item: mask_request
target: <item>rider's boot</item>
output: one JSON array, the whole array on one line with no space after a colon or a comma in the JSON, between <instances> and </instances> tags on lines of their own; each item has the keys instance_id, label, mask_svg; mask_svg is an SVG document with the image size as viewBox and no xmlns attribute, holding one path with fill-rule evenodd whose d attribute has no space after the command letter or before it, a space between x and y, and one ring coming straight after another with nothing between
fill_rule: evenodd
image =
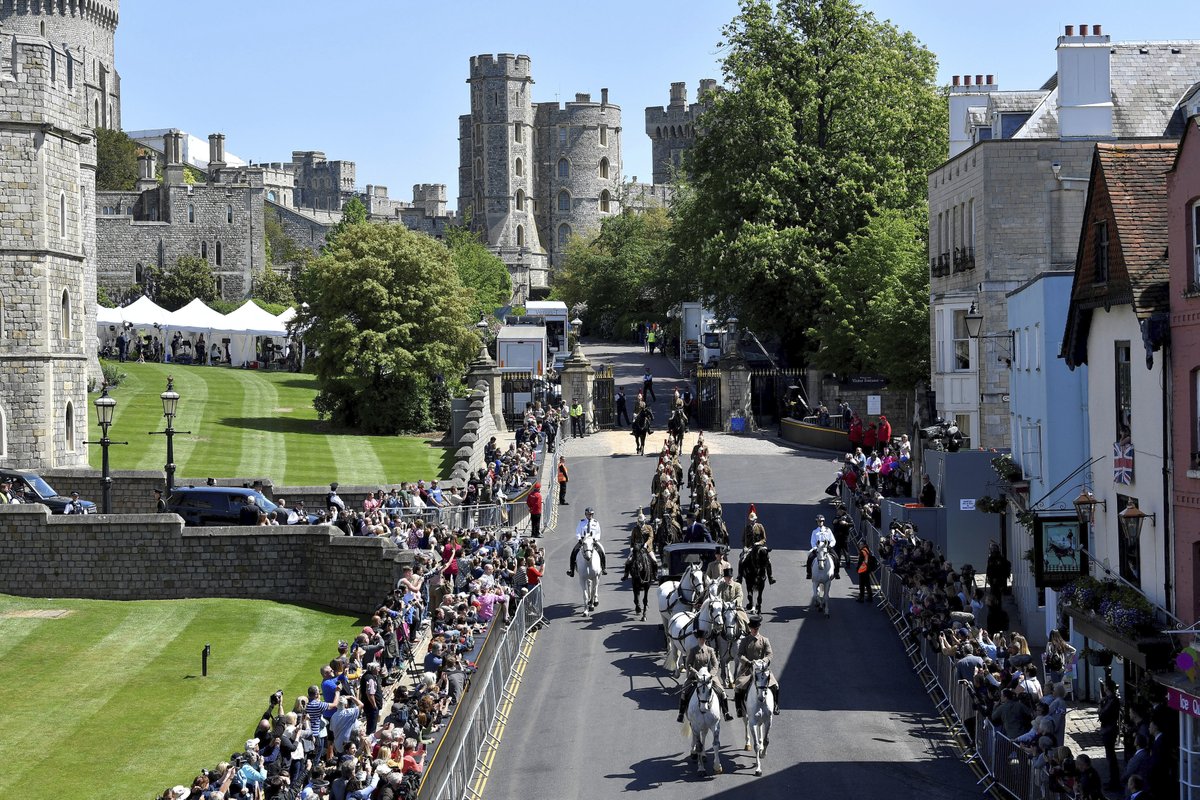
<instances>
[{"instance_id":1,"label":"rider's boot","mask_svg":"<svg viewBox=\"0 0 1200 800\"><path fill-rule=\"evenodd\" d=\"M773 715L780 715L779 692L779 688L780 687L776 686L769 687L772 692L774 699L774 708Z\"/></svg>"},{"instance_id":2,"label":"rider's boot","mask_svg":"<svg viewBox=\"0 0 1200 800\"><path fill-rule=\"evenodd\" d=\"M606 562L606 555L602 548L599 552L601 564L601 575L607 575Z\"/></svg>"},{"instance_id":3,"label":"rider's boot","mask_svg":"<svg viewBox=\"0 0 1200 800\"><path fill-rule=\"evenodd\" d=\"M677 718L677 723L683 723L688 697L686 692L681 695L681 696Z\"/></svg>"},{"instance_id":4,"label":"rider's boot","mask_svg":"<svg viewBox=\"0 0 1200 800\"><path fill-rule=\"evenodd\" d=\"M728 698L723 696L720 699L720 705L723 715L724 721L731 721L734 717L730 714Z\"/></svg>"},{"instance_id":5,"label":"rider's boot","mask_svg":"<svg viewBox=\"0 0 1200 800\"><path fill-rule=\"evenodd\" d=\"M735 695L735 709L739 718L745 717L745 695L739 690Z\"/></svg>"}]
</instances>

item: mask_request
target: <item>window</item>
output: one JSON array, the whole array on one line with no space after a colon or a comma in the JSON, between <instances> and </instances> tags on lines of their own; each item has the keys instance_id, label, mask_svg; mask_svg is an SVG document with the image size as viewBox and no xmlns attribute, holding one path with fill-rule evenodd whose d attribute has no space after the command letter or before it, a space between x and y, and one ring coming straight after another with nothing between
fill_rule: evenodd
<instances>
[{"instance_id":1,"label":"window","mask_svg":"<svg viewBox=\"0 0 1200 800\"><path fill-rule=\"evenodd\" d=\"M72 90L74 81L74 67L73 56L69 50L65 53L65 57L67 69L67 88ZM14 55L16 44L14 39ZM15 69L15 58L13 61Z\"/></svg>"},{"instance_id":2,"label":"window","mask_svg":"<svg viewBox=\"0 0 1200 800\"><path fill-rule=\"evenodd\" d=\"M602 179L609 179L609 162L607 158L602 158L599 167L599 177Z\"/></svg>"},{"instance_id":3,"label":"window","mask_svg":"<svg viewBox=\"0 0 1200 800\"><path fill-rule=\"evenodd\" d=\"M1200 367L1192 370L1189 381L1191 393L1191 441L1189 469L1194 470L1200 469Z\"/></svg>"},{"instance_id":4,"label":"window","mask_svg":"<svg viewBox=\"0 0 1200 800\"><path fill-rule=\"evenodd\" d=\"M516 239L518 248L523 248L525 245L525 237L524 226L518 225L516 229Z\"/></svg>"},{"instance_id":5,"label":"window","mask_svg":"<svg viewBox=\"0 0 1200 800\"><path fill-rule=\"evenodd\" d=\"M561 190L558 195L558 210L561 212L569 212L571 209L571 198L569 192L565 190Z\"/></svg>"},{"instance_id":6,"label":"window","mask_svg":"<svg viewBox=\"0 0 1200 800\"><path fill-rule=\"evenodd\" d=\"M277 202L277 193L273 190L268 192L267 198L271 202Z\"/></svg>"},{"instance_id":7,"label":"window","mask_svg":"<svg viewBox=\"0 0 1200 800\"><path fill-rule=\"evenodd\" d=\"M606 213L610 211L610 194L608 190L603 190L600 195L599 203L601 212Z\"/></svg>"},{"instance_id":8,"label":"window","mask_svg":"<svg viewBox=\"0 0 1200 800\"><path fill-rule=\"evenodd\" d=\"M572 233L570 225L565 224L561 224L558 229L557 243L559 248L566 247Z\"/></svg>"},{"instance_id":9,"label":"window","mask_svg":"<svg viewBox=\"0 0 1200 800\"><path fill-rule=\"evenodd\" d=\"M208 247L206 241L202 241L200 249L200 258L207 260L208 256Z\"/></svg>"},{"instance_id":10,"label":"window","mask_svg":"<svg viewBox=\"0 0 1200 800\"><path fill-rule=\"evenodd\" d=\"M565 179L570 177L570 165L566 158L560 158L557 165L557 176L560 178Z\"/></svg>"},{"instance_id":11,"label":"window","mask_svg":"<svg viewBox=\"0 0 1200 800\"><path fill-rule=\"evenodd\" d=\"M52 48L50 51L50 78L52 83L56 83L57 77L57 54ZM44 21L42 24L42 34L44 37Z\"/></svg>"},{"instance_id":12,"label":"window","mask_svg":"<svg viewBox=\"0 0 1200 800\"><path fill-rule=\"evenodd\" d=\"M516 194L515 201L516 210L520 211L524 210L525 202L525 194L523 190L519 189Z\"/></svg>"},{"instance_id":13,"label":"window","mask_svg":"<svg viewBox=\"0 0 1200 800\"><path fill-rule=\"evenodd\" d=\"M523 141L522 123L518 121L514 123L514 141L519 143Z\"/></svg>"},{"instance_id":14,"label":"window","mask_svg":"<svg viewBox=\"0 0 1200 800\"><path fill-rule=\"evenodd\" d=\"M1094 267L1093 282L1098 284L1107 282L1109 274L1109 242L1107 221L1095 222L1094 237L1094 251L1093 255Z\"/></svg>"},{"instance_id":15,"label":"window","mask_svg":"<svg viewBox=\"0 0 1200 800\"><path fill-rule=\"evenodd\" d=\"M1115 404L1116 442L1130 442L1132 421L1131 384L1131 350L1129 341L1117 341L1115 345Z\"/></svg>"},{"instance_id":16,"label":"window","mask_svg":"<svg viewBox=\"0 0 1200 800\"><path fill-rule=\"evenodd\" d=\"M599 125L599 144L602 146L607 146L608 142L608 127L605 125Z\"/></svg>"},{"instance_id":17,"label":"window","mask_svg":"<svg viewBox=\"0 0 1200 800\"><path fill-rule=\"evenodd\" d=\"M216 243L215 257L216 265L220 267L223 263L223 251L222 244L219 240Z\"/></svg>"},{"instance_id":18,"label":"window","mask_svg":"<svg viewBox=\"0 0 1200 800\"><path fill-rule=\"evenodd\" d=\"M559 137L559 145L566 145L568 142L568 128L564 127L560 127L558 130Z\"/></svg>"},{"instance_id":19,"label":"window","mask_svg":"<svg viewBox=\"0 0 1200 800\"><path fill-rule=\"evenodd\" d=\"M233 224L233 207L231 204L227 204L226 211L226 216L227 224Z\"/></svg>"},{"instance_id":20,"label":"window","mask_svg":"<svg viewBox=\"0 0 1200 800\"><path fill-rule=\"evenodd\" d=\"M967 310L963 309L956 309L953 313L953 360L952 367L953 371L968 371L972 369L971 342L967 332L965 321Z\"/></svg>"},{"instance_id":21,"label":"window","mask_svg":"<svg viewBox=\"0 0 1200 800\"><path fill-rule=\"evenodd\" d=\"M195 223L195 209L194 204L188 204L187 210L188 222L191 223Z\"/></svg>"},{"instance_id":22,"label":"window","mask_svg":"<svg viewBox=\"0 0 1200 800\"><path fill-rule=\"evenodd\" d=\"M1128 540L1118 527L1118 542L1119 570L1121 577L1140 589L1141 572L1140 567L1140 545L1138 539ZM1131 498L1125 495L1117 494L1114 514L1126 509Z\"/></svg>"},{"instance_id":23,"label":"window","mask_svg":"<svg viewBox=\"0 0 1200 800\"><path fill-rule=\"evenodd\" d=\"M514 172L516 176L523 176L523 160L519 157L515 159Z\"/></svg>"},{"instance_id":24,"label":"window","mask_svg":"<svg viewBox=\"0 0 1200 800\"><path fill-rule=\"evenodd\" d=\"M160 237L157 248L157 265L160 270L165 267L165 245Z\"/></svg>"},{"instance_id":25,"label":"window","mask_svg":"<svg viewBox=\"0 0 1200 800\"><path fill-rule=\"evenodd\" d=\"M475 159L475 171L474 178L477 180L483 180L483 164L481 159Z\"/></svg>"},{"instance_id":26,"label":"window","mask_svg":"<svg viewBox=\"0 0 1200 800\"><path fill-rule=\"evenodd\" d=\"M72 401L67 401L65 409L64 419L65 427L65 445L67 452L75 452L75 436L74 409Z\"/></svg>"},{"instance_id":27,"label":"window","mask_svg":"<svg viewBox=\"0 0 1200 800\"><path fill-rule=\"evenodd\" d=\"M1191 289L1200 288L1200 200L1192 205L1190 217L1191 227L1192 250Z\"/></svg>"},{"instance_id":28,"label":"window","mask_svg":"<svg viewBox=\"0 0 1200 800\"><path fill-rule=\"evenodd\" d=\"M64 289L60 299L60 321L61 325L60 334L60 338L64 340L69 339L72 327L71 312L71 302L69 290Z\"/></svg>"},{"instance_id":29,"label":"window","mask_svg":"<svg viewBox=\"0 0 1200 800\"><path fill-rule=\"evenodd\" d=\"M474 144L479 146L482 142L481 129L481 124L475 123L473 130L473 134Z\"/></svg>"},{"instance_id":30,"label":"window","mask_svg":"<svg viewBox=\"0 0 1200 800\"><path fill-rule=\"evenodd\" d=\"M60 193L59 216L59 234L62 239L66 240L66 209L65 194Z\"/></svg>"},{"instance_id":31,"label":"window","mask_svg":"<svg viewBox=\"0 0 1200 800\"><path fill-rule=\"evenodd\" d=\"M144 271L144 266L140 263L135 264L134 277L134 283L140 285L143 283Z\"/></svg>"},{"instance_id":32,"label":"window","mask_svg":"<svg viewBox=\"0 0 1200 800\"><path fill-rule=\"evenodd\" d=\"M223 276L216 276L215 280L217 297L222 300L224 295L223 288Z\"/></svg>"}]
</instances>

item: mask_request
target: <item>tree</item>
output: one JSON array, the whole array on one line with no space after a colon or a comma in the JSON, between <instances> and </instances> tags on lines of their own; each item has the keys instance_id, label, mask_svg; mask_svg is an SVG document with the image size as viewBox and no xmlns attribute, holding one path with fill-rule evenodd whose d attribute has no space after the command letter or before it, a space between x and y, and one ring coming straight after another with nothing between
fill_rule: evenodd
<instances>
[{"instance_id":1,"label":"tree","mask_svg":"<svg viewBox=\"0 0 1200 800\"><path fill-rule=\"evenodd\" d=\"M159 305L170 312L181 308L197 298L209 303L217 298L216 281L208 261L196 256L187 255L179 257L174 268L162 274L155 268L151 269L152 284L155 288L152 299Z\"/></svg>"},{"instance_id":2,"label":"tree","mask_svg":"<svg viewBox=\"0 0 1200 800\"><path fill-rule=\"evenodd\" d=\"M106 288L102 285L97 284L97 305L100 307L109 308L113 308L117 307L117 303L112 300Z\"/></svg>"},{"instance_id":3,"label":"tree","mask_svg":"<svg viewBox=\"0 0 1200 800\"><path fill-rule=\"evenodd\" d=\"M303 329L320 389L315 405L320 414L340 424L382 434L427 430L434 424L430 410L436 384L445 376L458 376L476 352L479 342L472 328L470 313L471 293L460 280L452 262L450 250L437 241L399 225L352 224L343 230L302 273L302 288L309 307L300 309L297 326Z\"/></svg>"},{"instance_id":4,"label":"tree","mask_svg":"<svg viewBox=\"0 0 1200 800\"><path fill-rule=\"evenodd\" d=\"M568 243L564 263L555 276L553 296L564 301L570 306L586 302L588 327L603 336L621 336L629 329L629 322L661 316L669 304L667 299L671 292L669 267L671 220L663 209L650 209L643 213L626 212L604 218L598 234L591 239L575 236Z\"/></svg>"},{"instance_id":5,"label":"tree","mask_svg":"<svg viewBox=\"0 0 1200 800\"><path fill-rule=\"evenodd\" d=\"M929 290L924 221L894 210L886 210L871 218L865 227L837 246L836 256L822 270L821 281L826 290L808 333L810 341L819 345L813 360L818 367L841 374L864 372L883 374L895 388L910 389L928 374L929 344L928 306Z\"/></svg>"},{"instance_id":6,"label":"tree","mask_svg":"<svg viewBox=\"0 0 1200 800\"><path fill-rule=\"evenodd\" d=\"M295 295L291 283L287 278L268 266L264 270L254 277L250 294L251 298L273 304L292 305L295 301Z\"/></svg>"},{"instance_id":7,"label":"tree","mask_svg":"<svg viewBox=\"0 0 1200 800\"><path fill-rule=\"evenodd\" d=\"M727 53L723 66L726 89L715 94L699 126L700 134L685 163L686 180L675 206L675 253L680 267L695 277L705 298L717 299L718 311L732 311L755 331L778 334L795 361L803 361L813 347L810 322L821 306L829 264L844 241L886 208L917 216L924 204L927 173L945 153L945 99L935 85L936 59L912 35L874 17L850 0L742 0L740 13L723 31Z\"/></svg>"},{"instance_id":8,"label":"tree","mask_svg":"<svg viewBox=\"0 0 1200 800\"><path fill-rule=\"evenodd\" d=\"M130 191L134 189L138 176L138 144L122 131L96 127L95 132L97 152L96 191Z\"/></svg>"},{"instance_id":9,"label":"tree","mask_svg":"<svg viewBox=\"0 0 1200 800\"><path fill-rule=\"evenodd\" d=\"M368 219L367 209L359 198L353 197L342 207L342 219L327 232L323 251L331 248L335 240L349 227L366 223Z\"/></svg>"},{"instance_id":10,"label":"tree","mask_svg":"<svg viewBox=\"0 0 1200 800\"><path fill-rule=\"evenodd\" d=\"M482 315L490 315L499 307L507 305L512 297L512 285L511 276L505 263L484 245L476 234L464 227L450 226L446 233L446 242L450 250L452 261L461 281L473 293L471 315L477 319Z\"/></svg>"}]
</instances>

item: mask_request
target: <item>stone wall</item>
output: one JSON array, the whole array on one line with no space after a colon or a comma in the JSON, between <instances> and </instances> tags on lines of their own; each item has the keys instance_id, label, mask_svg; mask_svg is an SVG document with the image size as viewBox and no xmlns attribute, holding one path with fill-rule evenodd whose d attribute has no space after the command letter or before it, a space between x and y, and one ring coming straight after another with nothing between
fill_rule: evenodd
<instances>
[{"instance_id":1,"label":"stone wall","mask_svg":"<svg viewBox=\"0 0 1200 800\"><path fill-rule=\"evenodd\" d=\"M484 463L484 449L489 440L499 433L490 410L490 396L487 382L480 380L469 395L469 411L455 453L455 462L449 482L452 485L465 485L471 472L479 469Z\"/></svg>"},{"instance_id":2,"label":"stone wall","mask_svg":"<svg viewBox=\"0 0 1200 800\"><path fill-rule=\"evenodd\" d=\"M870 422L877 421L877 416L867 416L867 395L881 395L881 412L887 416L892 426L894 436L909 432L908 428L914 411L912 392L896 391L885 389L854 389L846 387L833 380L822 380L819 397L811 398L814 414L820 402L824 402L832 415L837 415L836 402L838 398L845 400L864 422L864 426Z\"/></svg>"},{"instance_id":3,"label":"stone wall","mask_svg":"<svg viewBox=\"0 0 1200 800\"><path fill-rule=\"evenodd\" d=\"M182 521L173 515L54 517L41 506L4 506L0 508L0 592L33 597L68 597L121 600L224 597L313 604L360 613L370 613L394 586L403 565L411 562L411 554L382 539L332 535L330 526L297 526L262 528L183 528Z\"/></svg>"}]
</instances>

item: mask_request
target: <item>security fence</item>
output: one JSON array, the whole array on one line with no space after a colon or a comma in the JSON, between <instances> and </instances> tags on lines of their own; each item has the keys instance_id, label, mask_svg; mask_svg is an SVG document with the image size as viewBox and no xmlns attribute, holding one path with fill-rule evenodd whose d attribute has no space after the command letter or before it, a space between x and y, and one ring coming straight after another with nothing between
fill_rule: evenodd
<instances>
[{"instance_id":1,"label":"security fence","mask_svg":"<svg viewBox=\"0 0 1200 800\"><path fill-rule=\"evenodd\" d=\"M703 368L697 370L696 376L697 388L697 427L701 430L721 430L724 422L721 404L721 385L722 377L720 369L711 369Z\"/></svg>"},{"instance_id":2,"label":"security fence","mask_svg":"<svg viewBox=\"0 0 1200 800\"><path fill-rule=\"evenodd\" d=\"M509 626L492 625L482 646L476 669L461 700L447 725L446 732L434 753L423 777L417 797L421 800L458 800L482 797L479 786L487 777L488 767L478 758L485 747L496 747L499 743L492 730L496 723L508 721L503 706L511 707L515 692L513 685L516 671L527 663L527 655L522 652L528 638L543 620L543 601L542 586L536 586L518 604Z\"/></svg>"},{"instance_id":3,"label":"security fence","mask_svg":"<svg viewBox=\"0 0 1200 800\"><path fill-rule=\"evenodd\" d=\"M591 426L593 430L612 428L616 426L615 407L615 382L612 367L608 365L602 365L595 370L592 395L592 415Z\"/></svg>"}]
</instances>

